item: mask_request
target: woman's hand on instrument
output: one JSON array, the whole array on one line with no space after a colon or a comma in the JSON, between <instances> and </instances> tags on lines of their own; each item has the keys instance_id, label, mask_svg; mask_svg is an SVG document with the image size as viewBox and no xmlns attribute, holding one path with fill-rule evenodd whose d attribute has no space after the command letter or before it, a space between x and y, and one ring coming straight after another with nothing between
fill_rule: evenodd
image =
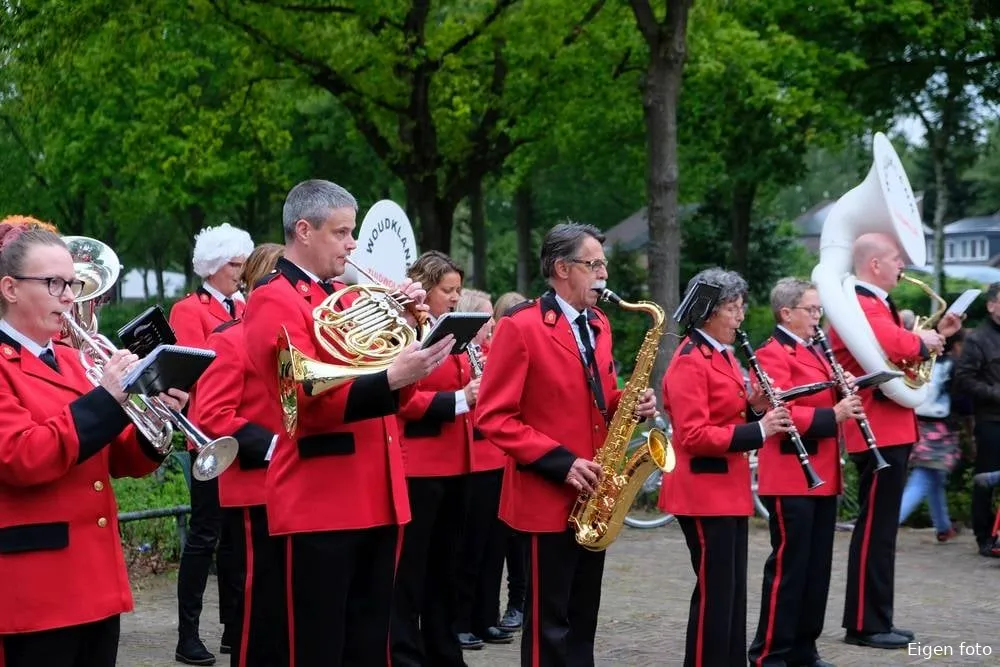
<instances>
[{"instance_id":1,"label":"woman's hand on instrument","mask_svg":"<svg viewBox=\"0 0 1000 667\"><path fill-rule=\"evenodd\" d=\"M864 417L864 413L862 403L860 397L855 394L844 398L834 406L834 410L837 423L841 423L849 419L860 419Z\"/></svg>"},{"instance_id":2,"label":"woman's hand on instrument","mask_svg":"<svg viewBox=\"0 0 1000 667\"><path fill-rule=\"evenodd\" d=\"M602 470L600 465L592 461L581 458L576 458L573 463L564 481L577 491L589 495L594 493L602 476Z\"/></svg>"},{"instance_id":3,"label":"woman's hand on instrument","mask_svg":"<svg viewBox=\"0 0 1000 667\"><path fill-rule=\"evenodd\" d=\"M635 415L641 419L647 419L654 418L657 413L656 397L652 388L646 388L640 396L635 409Z\"/></svg>"},{"instance_id":4,"label":"woman's hand on instrument","mask_svg":"<svg viewBox=\"0 0 1000 667\"><path fill-rule=\"evenodd\" d=\"M387 378L390 389L394 391L413 383L425 377L438 367L450 353L454 345L455 339L453 335L449 334L440 341L425 349L421 349L421 343L415 343L402 351L387 370Z\"/></svg>"},{"instance_id":5,"label":"woman's hand on instrument","mask_svg":"<svg viewBox=\"0 0 1000 667\"><path fill-rule=\"evenodd\" d=\"M166 392L156 395L163 403L177 411L181 412L188 403L189 397L188 393L176 388L170 388Z\"/></svg>"},{"instance_id":6,"label":"woman's hand on instrument","mask_svg":"<svg viewBox=\"0 0 1000 667\"><path fill-rule=\"evenodd\" d=\"M768 411L761 420L766 438L779 433L790 432L794 427L790 413L785 407L777 407Z\"/></svg>"},{"instance_id":7,"label":"woman's hand on instrument","mask_svg":"<svg viewBox=\"0 0 1000 667\"><path fill-rule=\"evenodd\" d=\"M475 378L466 385L463 390L465 394L467 403L470 407L475 405L477 401L481 378Z\"/></svg>"},{"instance_id":8,"label":"woman's hand on instrument","mask_svg":"<svg viewBox=\"0 0 1000 667\"><path fill-rule=\"evenodd\" d=\"M748 399L748 401L751 407L756 413L761 414L765 412L770 406L769 399L758 383L754 383L752 387L752 391Z\"/></svg>"},{"instance_id":9,"label":"woman's hand on instrument","mask_svg":"<svg viewBox=\"0 0 1000 667\"><path fill-rule=\"evenodd\" d=\"M123 381L125 376L134 365L139 362L139 357L126 348L115 351L103 366L100 384L118 403L123 403L129 398L125 390Z\"/></svg>"}]
</instances>

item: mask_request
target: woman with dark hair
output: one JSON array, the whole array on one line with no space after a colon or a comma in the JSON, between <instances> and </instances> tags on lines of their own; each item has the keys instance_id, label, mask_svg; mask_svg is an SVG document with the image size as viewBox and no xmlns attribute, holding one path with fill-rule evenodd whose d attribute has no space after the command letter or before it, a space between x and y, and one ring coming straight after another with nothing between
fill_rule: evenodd
<instances>
[{"instance_id":1,"label":"woman with dark hair","mask_svg":"<svg viewBox=\"0 0 1000 667\"><path fill-rule=\"evenodd\" d=\"M405 529L396 577L391 630L391 662L397 667L437 666L464 667L462 648L482 648L484 639L470 636L463 646L454 630L458 562L456 556L466 513L466 494L474 459L472 410L478 397L479 379L474 377L466 354L452 354L429 375L415 384L415 390L401 401L398 415L402 432L401 441L412 519ZM461 295L464 272L450 257L436 250L423 253L408 270L408 277L421 284L427 292L426 302L432 320L456 309Z\"/></svg>"},{"instance_id":2,"label":"woman with dark hair","mask_svg":"<svg viewBox=\"0 0 1000 667\"><path fill-rule=\"evenodd\" d=\"M697 581L691 598L684 663L686 667L741 667L747 664L746 610L748 518L753 513L748 452L761 447L768 436L791 429L790 415L785 408L769 409L767 399L758 390L749 396L741 370L726 345L732 344L744 318L747 283L738 273L710 268L692 278L688 286L689 293L702 280L722 288L706 320L691 329L678 348L668 368L663 384L663 400L672 425L676 467L664 477L659 509L676 515L685 536ZM753 422L752 415L763 415L759 422Z\"/></svg>"},{"instance_id":3,"label":"woman with dark hair","mask_svg":"<svg viewBox=\"0 0 1000 667\"><path fill-rule=\"evenodd\" d=\"M98 387L88 379L77 350L59 341L66 314L85 285L75 275L73 258L53 227L32 218L18 217L0 223L0 493L0 663L10 667L115 667L121 614L132 610L133 603L119 535L112 477L145 475L158 467L165 456L139 435L121 406L128 400L122 379L139 359L126 349L114 352L103 366ZM187 403L187 394L174 389L160 398L178 411Z\"/></svg>"},{"instance_id":4,"label":"woman with dark hair","mask_svg":"<svg viewBox=\"0 0 1000 667\"><path fill-rule=\"evenodd\" d=\"M281 424L263 423L260 414L274 414L265 409L272 399L268 389L274 378L261 378L255 372L247 357L242 320L236 319L219 326L208 338L207 345L216 352L216 358L198 382L197 421L209 437L234 436L239 443L238 459L218 478L218 492L223 521L234 542L235 571L231 574L237 577L235 610L224 622L232 641L230 660L231 667L276 667L288 663L287 624L285 614L283 542L269 536L265 499L265 484L269 451ZM284 246L267 242L249 253L240 277L249 298L257 281L271 273L284 251Z\"/></svg>"}]
</instances>

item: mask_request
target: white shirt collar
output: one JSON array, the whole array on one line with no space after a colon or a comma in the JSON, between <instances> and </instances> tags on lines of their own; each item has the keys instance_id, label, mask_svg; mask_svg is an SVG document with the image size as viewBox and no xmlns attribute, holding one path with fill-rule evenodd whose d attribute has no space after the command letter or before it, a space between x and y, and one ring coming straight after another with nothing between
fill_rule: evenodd
<instances>
[{"instance_id":1,"label":"white shirt collar","mask_svg":"<svg viewBox=\"0 0 1000 667\"><path fill-rule=\"evenodd\" d=\"M856 279L855 284L868 290L874 294L888 305L887 299L888 295L887 291L873 284Z\"/></svg>"},{"instance_id":2,"label":"white shirt collar","mask_svg":"<svg viewBox=\"0 0 1000 667\"><path fill-rule=\"evenodd\" d=\"M557 294L555 294L555 299L563 313L570 323L574 324L582 311L578 311L561 297Z\"/></svg>"},{"instance_id":3,"label":"white shirt collar","mask_svg":"<svg viewBox=\"0 0 1000 667\"><path fill-rule=\"evenodd\" d=\"M722 352L727 349L725 346L708 334L702 329L696 327L696 331L717 351Z\"/></svg>"},{"instance_id":4,"label":"white shirt collar","mask_svg":"<svg viewBox=\"0 0 1000 667\"><path fill-rule=\"evenodd\" d=\"M225 300L229 298L235 301L242 301L244 297L239 291L228 297L208 283L206 282L202 284L202 288L222 304L225 305Z\"/></svg>"},{"instance_id":5,"label":"white shirt collar","mask_svg":"<svg viewBox=\"0 0 1000 667\"><path fill-rule=\"evenodd\" d=\"M789 329L783 325L780 324L776 327L781 330L798 343L806 347L809 347L809 342L803 339Z\"/></svg>"},{"instance_id":6,"label":"white shirt collar","mask_svg":"<svg viewBox=\"0 0 1000 667\"><path fill-rule=\"evenodd\" d=\"M36 357L40 357L45 350L52 350L52 344L51 339L44 347L40 345L26 336L16 329L5 319L0 319L0 330L20 344L22 348L26 349Z\"/></svg>"}]
</instances>

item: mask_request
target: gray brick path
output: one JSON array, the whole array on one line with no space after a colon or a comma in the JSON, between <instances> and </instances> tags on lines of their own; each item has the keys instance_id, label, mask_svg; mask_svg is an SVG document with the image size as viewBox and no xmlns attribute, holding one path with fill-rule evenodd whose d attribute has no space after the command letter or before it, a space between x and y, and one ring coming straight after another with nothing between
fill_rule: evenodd
<instances>
[{"instance_id":1,"label":"gray brick path","mask_svg":"<svg viewBox=\"0 0 1000 667\"><path fill-rule=\"evenodd\" d=\"M837 534L831 597L820 648L823 657L841 667L867 667L897 665L1000 665L1000 560L978 557L972 535L967 531L952 543L937 544L931 530L902 530L900 535L897 568L896 619L899 626L914 630L924 646L953 653L929 659L908 652L865 649L842 644L840 622L849 533ZM680 528L675 525L647 531L626 530L609 551L598 635L598 665L632 667L681 664L688 601L694 580ZM126 667L171 667L176 636L175 575L171 573L145 580L136 585L136 612L123 618L119 665ZM769 550L766 528L759 522L750 530L748 636L753 636L759 608L761 569ZM517 644L466 653L469 667L518 667ZM209 586L203 622L203 637L213 651L218 645L217 603L213 578ZM960 656L962 641L967 646L978 644L993 651L990 656Z\"/></svg>"}]
</instances>

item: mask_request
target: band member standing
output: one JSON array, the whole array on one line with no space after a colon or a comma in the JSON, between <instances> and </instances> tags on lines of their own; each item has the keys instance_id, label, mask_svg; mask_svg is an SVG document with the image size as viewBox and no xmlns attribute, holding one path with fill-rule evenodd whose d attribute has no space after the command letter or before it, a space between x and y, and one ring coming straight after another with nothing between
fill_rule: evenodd
<instances>
[{"instance_id":1,"label":"band member standing","mask_svg":"<svg viewBox=\"0 0 1000 667\"><path fill-rule=\"evenodd\" d=\"M514 631L521 629L524 615L524 605L527 582L528 552L528 541L525 535L519 531L508 530L509 535L506 544L507 596L507 606L498 626L501 630ZM499 297L494 305L494 323L498 322L511 309L527 300L524 296L516 292L506 292Z\"/></svg>"},{"instance_id":2,"label":"band member standing","mask_svg":"<svg viewBox=\"0 0 1000 667\"><path fill-rule=\"evenodd\" d=\"M458 573L456 612L454 628L462 645L489 643L511 643L514 635L497 627L500 616L500 588L509 529L498 517L500 496L506 456L500 449L483 437L478 429L473 430L471 473L467 485L466 514L461 539ZM477 290L464 289L455 309L461 312L486 312L492 316L482 328L474 341L476 348L470 348L470 355L477 355L479 369L484 368L494 323L493 308L488 294ZM478 377L479 372L473 367L473 375Z\"/></svg>"},{"instance_id":3,"label":"band member standing","mask_svg":"<svg viewBox=\"0 0 1000 667\"><path fill-rule=\"evenodd\" d=\"M467 489L472 460L472 423L470 411L475 406L480 380L473 377L469 359L464 353L448 356L438 368L417 383L399 410L403 454L412 519L405 529L395 584L391 631L392 664L398 666L421 666L462 667L464 663L460 641L454 630L458 560L457 556L465 518ZM408 276L427 290L426 304L433 320L455 310L461 294L464 271L442 252L430 251L421 255L408 270Z\"/></svg>"},{"instance_id":4,"label":"band member standing","mask_svg":"<svg viewBox=\"0 0 1000 667\"><path fill-rule=\"evenodd\" d=\"M238 459L218 479L219 501L228 533L233 539L237 561L235 571L241 573L236 609L227 626L232 642L231 667L277 667L287 664L287 622L285 611L283 542L269 535L265 505L267 455L282 425L280 421L265 424L252 421L245 415L274 415L268 403L271 399L264 380L255 375L247 357L241 319L221 324L209 337L206 345L216 352L216 358L198 382L197 420L208 437L235 436L239 443ZM273 270L284 249L282 245L267 242L253 250L245 262L241 280L247 287L248 298L255 284Z\"/></svg>"},{"instance_id":5,"label":"band member standing","mask_svg":"<svg viewBox=\"0 0 1000 667\"><path fill-rule=\"evenodd\" d=\"M955 395L967 395L971 401L974 415L974 432L976 445L974 469L977 475L1000 469L1000 362L1000 301L1000 283L992 283L985 292L987 316L969 335L954 370ZM973 527L980 555L987 557L1000 557L1000 547L995 538L993 502L994 489L987 485L976 484L972 490L971 506Z\"/></svg>"},{"instance_id":6,"label":"band member standing","mask_svg":"<svg viewBox=\"0 0 1000 667\"><path fill-rule=\"evenodd\" d=\"M32 218L16 217L0 222L0 495L0 663L10 667L115 667L121 614L132 610L133 602L119 534L112 477L140 476L156 470L164 457L135 431L121 405L129 398L122 389L122 378L138 358L127 350L117 350L103 366L99 387L88 381L77 350L55 341L63 329L63 317L85 285L75 277L73 258L53 228ZM187 394L174 390L160 398L177 410L186 403Z\"/></svg>"},{"instance_id":7,"label":"band member standing","mask_svg":"<svg viewBox=\"0 0 1000 667\"><path fill-rule=\"evenodd\" d=\"M790 430L790 416L786 408L769 409L758 422L748 423L752 410L759 415L769 408L768 399L757 391L748 397L745 380L727 345L732 344L743 318L747 284L739 274L715 268L702 271L689 281L688 294L702 281L721 287L718 296L703 322L692 329L677 349L664 377L663 400L672 425L676 464L672 472L664 476L659 508L676 516L685 536L697 582L691 597L686 639L684 665L688 667L741 667L747 663L746 628L746 590L748 535L748 517L753 513L748 452L761 447L767 437Z\"/></svg>"},{"instance_id":8,"label":"band member standing","mask_svg":"<svg viewBox=\"0 0 1000 667\"><path fill-rule=\"evenodd\" d=\"M758 454L758 493L770 514L769 521L772 551L764 566L760 619L748 655L752 667L795 665L825 667L830 665L819 657L816 642L822 631L829 589L838 498L842 488L838 425L847 419L864 416L857 394L838 401L835 387L791 402L788 408L816 472L825 484L809 490L794 447L788 438L770 437ZM756 353L759 364L775 385L786 388L830 380L833 371L811 340L823 314L817 290L810 282L785 277L771 290L770 301L777 327L771 337Z\"/></svg>"},{"instance_id":9,"label":"band member standing","mask_svg":"<svg viewBox=\"0 0 1000 667\"><path fill-rule=\"evenodd\" d=\"M229 653L234 640L229 625L236 608L240 575L236 570L232 537L223 529L218 497L218 479L202 481L191 478L191 516L178 572L178 642L175 654L176 661L194 665L214 664L215 657L204 645L199 635L199 625L204 593L213 557L218 546L217 568L220 622L225 626L220 648L221 653ZM180 346L205 347L208 337L217 326L242 316L245 303L239 290L241 273L247 256L254 249L251 237L245 231L226 224L204 229L196 235L192 262L195 273L204 280L201 287L173 305L169 319ZM197 400L197 386L190 397L193 406ZM192 462L198 453L189 450Z\"/></svg>"},{"instance_id":10,"label":"band member standing","mask_svg":"<svg viewBox=\"0 0 1000 667\"><path fill-rule=\"evenodd\" d=\"M522 667L592 665L605 553L590 551L577 544L566 522L579 493L594 493L602 468L591 459L605 440L607 424L620 400L613 370L611 328L605 315L595 307L598 296L595 287L602 286L608 275L602 232L590 225L567 223L557 225L547 233L541 248L541 270L552 290L511 310L498 325L482 380L476 418L483 435L508 454L501 496L500 518L513 528L529 534L531 559L526 616L521 645ZM655 415L655 401L652 390L646 390L636 410L642 418Z\"/></svg>"},{"instance_id":11,"label":"band member standing","mask_svg":"<svg viewBox=\"0 0 1000 667\"><path fill-rule=\"evenodd\" d=\"M860 391L864 411L883 457L890 466L876 473L874 459L856 422L845 423L843 429L848 452L859 473L859 514L852 536L849 554L843 623L846 643L879 648L903 648L914 639L914 633L893 626L894 568L897 526L910 449L918 436L914 411L887 398L877 388ZM961 320L951 312L941 319L937 331L910 332L903 328L888 292L897 285L904 263L897 241L886 234L866 234L857 238L852 249L858 301L879 344L890 362L897 365L928 358L931 351L942 352L945 338L961 328ZM845 370L857 376L865 373L835 331L831 330L829 338L836 357Z\"/></svg>"},{"instance_id":12,"label":"band member standing","mask_svg":"<svg viewBox=\"0 0 1000 667\"><path fill-rule=\"evenodd\" d=\"M290 667L386 665L393 582L403 525L411 519L395 412L411 390L399 391L424 377L446 360L455 340L450 336L424 350L417 343L402 351L385 371L367 374L311 396L298 388L297 429L293 435L280 428L266 476L266 508L270 534L285 538L288 622ZM319 345L315 337L313 311L331 293L345 287L331 280L345 272L346 258L357 245L352 236L358 204L350 193L329 181L312 180L298 184L289 192L282 211L286 251L275 272L256 286L244 319L244 343L256 377L265 383L269 396L267 413L245 415L256 423L271 424L283 418L277 379L277 338L283 326L295 346L309 358L351 369ZM425 294L418 284L405 281L400 288L408 298L422 304Z\"/></svg>"}]
</instances>

